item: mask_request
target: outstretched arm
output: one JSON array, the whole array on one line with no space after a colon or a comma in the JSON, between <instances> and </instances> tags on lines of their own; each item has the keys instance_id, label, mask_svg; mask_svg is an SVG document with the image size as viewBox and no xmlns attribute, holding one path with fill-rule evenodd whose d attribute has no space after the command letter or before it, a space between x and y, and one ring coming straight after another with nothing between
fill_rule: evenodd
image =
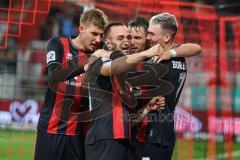
<instances>
[{"instance_id":1,"label":"outstretched arm","mask_svg":"<svg viewBox=\"0 0 240 160\"><path fill-rule=\"evenodd\" d=\"M185 43L187 44L183 44L178 47L174 49L176 51L176 55L175 56L178 57L189 57L194 56L200 54L201 50L202 50L200 45L191 43ZM171 52L171 56L174 56L174 55L170 50L166 52L170 54Z\"/></svg>"},{"instance_id":2,"label":"outstretched arm","mask_svg":"<svg viewBox=\"0 0 240 160\"><path fill-rule=\"evenodd\" d=\"M163 50L161 46L159 45L155 45L155 46L145 51L135 54L124 56L116 59L112 61L108 62L104 64L103 65L101 69L100 74L104 76L109 76L118 74L123 73L127 71L133 67L139 62L143 60L149 58L153 58L151 57L156 56L161 55L161 54Z\"/></svg>"},{"instance_id":3,"label":"outstretched arm","mask_svg":"<svg viewBox=\"0 0 240 160\"><path fill-rule=\"evenodd\" d=\"M163 60L168 60L174 57L190 57L200 54L202 49L200 45L191 43L185 43L187 44L183 44L178 47L163 52L163 55L160 57L162 58L154 57L154 62L157 62L158 63Z\"/></svg>"}]
</instances>

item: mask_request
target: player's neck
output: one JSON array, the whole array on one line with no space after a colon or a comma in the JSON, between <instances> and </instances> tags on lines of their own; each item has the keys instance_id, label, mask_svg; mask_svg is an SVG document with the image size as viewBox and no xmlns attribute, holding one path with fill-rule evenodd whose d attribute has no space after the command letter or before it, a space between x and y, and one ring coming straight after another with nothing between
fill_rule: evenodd
<instances>
[{"instance_id":1,"label":"player's neck","mask_svg":"<svg viewBox=\"0 0 240 160\"><path fill-rule=\"evenodd\" d=\"M163 49L163 51L166 51L172 49L174 47L174 43L170 43L168 44L164 44Z\"/></svg>"},{"instance_id":2,"label":"player's neck","mask_svg":"<svg viewBox=\"0 0 240 160\"><path fill-rule=\"evenodd\" d=\"M80 37L78 35L76 38L72 39L73 44L80 50L84 50L84 48L82 44L83 44Z\"/></svg>"}]
</instances>

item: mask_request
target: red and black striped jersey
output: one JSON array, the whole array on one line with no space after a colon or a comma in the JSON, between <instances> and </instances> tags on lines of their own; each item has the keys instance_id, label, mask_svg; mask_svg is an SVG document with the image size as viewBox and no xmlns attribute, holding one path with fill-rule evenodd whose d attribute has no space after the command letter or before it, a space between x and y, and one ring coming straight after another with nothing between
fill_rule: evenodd
<instances>
[{"instance_id":1,"label":"red and black striped jersey","mask_svg":"<svg viewBox=\"0 0 240 160\"><path fill-rule=\"evenodd\" d=\"M106 77L100 75L100 70L102 66L105 62L111 61L111 59L103 58L98 58L92 65L86 74L86 77L88 77L89 89L89 96L91 101L90 105L91 111L91 120L89 130L86 137L85 142L87 144L91 144L98 140L105 139L130 139L130 124L128 118L128 109L122 101L122 96L116 91L121 89L121 87L115 79L114 77ZM111 58L113 57L114 53L112 53Z\"/></svg>"},{"instance_id":2,"label":"red and black striped jersey","mask_svg":"<svg viewBox=\"0 0 240 160\"><path fill-rule=\"evenodd\" d=\"M176 140L174 129L174 111L177 104L179 100L185 81L187 73L187 66L185 60L185 58L176 57L166 61L162 61L160 65L165 65L169 69L166 75L161 75L157 78L170 82L173 86L174 87L172 91L166 95L164 96L166 105L164 110L153 111L151 112L142 120L140 128L140 132L138 136L138 140L141 142L156 143L166 145L171 145L175 143L175 138ZM158 72L158 68L155 68L155 71ZM153 68L157 66L157 65L153 66L152 65Z\"/></svg>"},{"instance_id":3,"label":"red and black striped jersey","mask_svg":"<svg viewBox=\"0 0 240 160\"><path fill-rule=\"evenodd\" d=\"M48 86L43 105L41 111L38 125L38 129L46 132L52 134L75 135L82 134L83 124L78 121L78 115L77 113L82 111L89 106L84 106L89 100L80 96L82 79L83 79L83 74L81 74L72 78L68 79L67 78L60 82L53 83L48 83ZM58 69L62 69L62 70L70 68L74 69L85 64L88 58L88 54L84 51L78 49L72 42L71 37L67 38L61 38L57 37L52 39L48 42L47 49L46 60L47 58L47 68L49 72L50 68L53 72ZM53 78L50 82L54 82L54 77L49 75L49 78Z\"/></svg>"}]
</instances>

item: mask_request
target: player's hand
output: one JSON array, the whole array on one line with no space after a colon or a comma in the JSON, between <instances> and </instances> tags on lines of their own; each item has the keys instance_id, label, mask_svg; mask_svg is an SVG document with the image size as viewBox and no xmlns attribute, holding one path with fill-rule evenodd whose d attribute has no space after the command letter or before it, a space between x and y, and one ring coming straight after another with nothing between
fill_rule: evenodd
<instances>
[{"instance_id":1,"label":"player's hand","mask_svg":"<svg viewBox=\"0 0 240 160\"><path fill-rule=\"evenodd\" d=\"M155 56L151 58L151 62L157 63L157 61L162 57L160 56Z\"/></svg>"},{"instance_id":2,"label":"player's hand","mask_svg":"<svg viewBox=\"0 0 240 160\"><path fill-rule=\"evenodd\" d=\"M99 49L95 51L92 55L93 56L98 57L96 58L104 57L108 57L109 59L111 52L112 51L108 51L103 49Z\"/></svg>"},{"instance_id":3,"label":"player's hand","mask_svg":"<svg viewBox=\"0 0 240 160\"><path fill-rule=\"evenodd\" d=\"M141 121L150 111L157 110L163 110L165 106L165 97L159 96L152 98L148 103L144 109L142 114L141 117Z\"/></svg>"},{"instance_id":4,"label":"player's hand","mask_svg":"<svg viewBox=\"0 0 240 160\"><path fill-rule=\"evenodd\" d=\"M153 58L151 57L157 56L161 57L162 53L163 53L163 49L160 44L158 44L154 46L147 50L146 51L147 54L145 55L149 58Z\"/></svg>"},{"instance_id":5,"label":"player's hand","mask_svg":"<svg viewBox=\"0 0 240 160\"><path fill-rule=\"evenodd\" d=\"M161 56L156 56L152 57L152 61L155 63L158 63L164 60L168 60L172 58L170 51L169 50L164 52L163 53Z\"/></svg>"},{"instance_id":6,"label":"player's hand","mask_svg":"<svg viewBox=\"0 0 240 160\"><path fill-rule=\"evenodd\" d=\"M94 62L98 59L98 57L91 55L88 59L87 63L84 65L84 71L87 72L89 68L93 63Z\"/></svg>"},{"instance_id":7,"label":"player's hand","mask_svg":"<svg viewBox=\"0 0 240 160\"><path fill-rule=\"evenodd\" d=\"M103 49L99 49L97 50L92 54L88 60L87 64L84 65L84 69L86 72L95 60L101 57L110 57L111 51L107 51Z\"/></svg>"},{"instance_id":8,"label":"player's hand","mask_svg":"<svg viewBox=\"0 0 240 160\"><path fill-rule=\"evenodd\" d=\"M163 110L165 107L165 97L161 96L158 96L153 98L148 102L147 107L147 109L151 111L154 110Z\"/></svg>"},{"instance_id":9,"label":"player's hand","mask_svg":"<svg viewBox=\"0 0 240 160\"><path fill-rule=\"evenodd\" d=\"M84 70L85 72L88 71L88 70L93 63L99 58L95 56L90 56L87 62L84 66Z\"/></svg>"}]
</instances>

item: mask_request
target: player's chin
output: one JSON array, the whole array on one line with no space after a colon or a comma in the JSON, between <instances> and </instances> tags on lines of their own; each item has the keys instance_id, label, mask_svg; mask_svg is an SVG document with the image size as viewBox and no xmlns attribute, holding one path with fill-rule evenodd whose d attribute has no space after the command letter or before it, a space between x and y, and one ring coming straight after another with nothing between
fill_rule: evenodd
<instances>
[{"instance_id":1,"label":"player's chin","mask_svg":"<svg viewBox=\"0 0 240 160\"><path fill-rule=\"evenodd\" d=\"M133 48L135 49L131 49L131 54L134 54L139 52L138 48Z\"/></svg>"},{"instance_id":2,"label":"player's chin","mask_svg":"<svg viewBox=\"0 0 240 160\"><path fill-rule=\"evenodd\" d=\"M100 48L96 45L90 45L89 48L90 51L92 52L97 50L98 49Z\"/></svg>"}]
</instances>

